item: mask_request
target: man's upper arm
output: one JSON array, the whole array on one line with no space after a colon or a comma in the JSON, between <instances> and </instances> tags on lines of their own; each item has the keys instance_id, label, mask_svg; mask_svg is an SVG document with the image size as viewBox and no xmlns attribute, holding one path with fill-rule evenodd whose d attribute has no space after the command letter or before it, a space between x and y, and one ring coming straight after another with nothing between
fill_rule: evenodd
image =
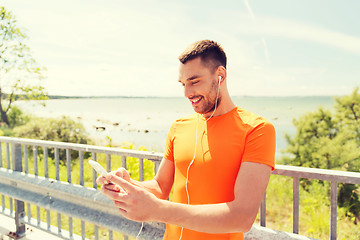
<instances>
[{"instance_id":1,"label":"man's upper arm","mask_svg":"<svg viewBox=\"0 0 360 240\"><path fill-rule=\"evenodd\" d=\"M154 179L157 181L162 193L164 198L167 198L169 195L173 185L174 179L175 166L173 161L171 161L165 158L163 158L157 173Z\"/></svg>"},{"instance_id":2,"label":"man's upper arm","mask_svg":"<svg viewBox=\"0 0 360 240\"><path fill-rule=\"evenodd\" d=\"M268 165L272 167L272 170L274 170L275 166L276 137L275 127L269 122L265 121L255 127L246 137L245 147L242 159L242 164L245 162L249 162L260 163Z\"/></svg>"},{"instance_id":3,"label":"man's upper arm","mask_svg":"<svg viewBox=\"0 0 360 240\"><path fill-rule=\"evenodd\" d=\"M258 210L260 204L266 190L270 176L272 171L272 167L268 165L259 163L249 162L242 162L236 181L235 186L235 198L234 203L236 204L236 208L240 209L243 215L245 211L245 215L254 221L256 217Z\"/></svg>"}]
</instances>

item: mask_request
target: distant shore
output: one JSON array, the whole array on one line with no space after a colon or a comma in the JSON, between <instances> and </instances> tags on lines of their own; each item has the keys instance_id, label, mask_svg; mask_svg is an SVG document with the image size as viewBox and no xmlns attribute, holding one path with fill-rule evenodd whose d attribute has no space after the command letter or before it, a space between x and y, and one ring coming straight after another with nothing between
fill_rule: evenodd
<instances>
[{"instance_id":1,"label":"distant shore","mask_svg":"<svg viewBox=\"0 0 360 240\"><path fill-rule=\"evenodd\" d=\"M166 96L125 96L121 95L103 96L75 96L55 95L48 95L49 100L54 99L107 99L128 98L136 98L134 99L141 98L185 98L182 96L176 96L172 97ZM318 95L308 96L304 95L304 96L300 95L296 96L285 96L287 95L281 96L256 96L244 95L240 95L238 96L231 96L234 98L310 98L308 97L315 98L330 98L335 97L337 96L327 95Z\"/></svg>"},{"instance_id":2,"label":"distant shore","mask_svg":"<svg viewBox=\"0 0 360 240\"><path fill-rule=\"evenodd\" d=\"M129 143L133 143L136 148L143 146L150 150L159 151L163 151L167 134L173 121L177 119L188 115L193 114L193 109L185 97L140 97L108 96L104 97L96 96L91 97L77 96L51 96L52 98L46 101L46 108L34 101L17 101L16 104L26 113L41 117L54 118L58 118L62 116L68 116L82 123L89 134L96 142L100 141L106 144L110 142L114 145L120 145L124 142ZM233 97L233 100L236 105L241 107L266 118L274 124L277 134L277 155L281 156L281 150L285 149L287 145L285 134L294 134L296 130L293 124L293 120L308 112L316 110L320 106L326 109L331 108L334 103L334 98L322 96L306 97L299 96L287 97L263 97L244 96L240 97Z\"/></svg>"},{"instance_id":3,"label":"distant shore","mask_svg":"<svg viewBox=\"0 0 360 240\"><path fill-rule=\"evenodd\" d=\"M126 98L160 98L162 97L150 96L72 96L54 95L49 95L48 98L51 99L109 99Z\"/></svg>"}]
</instances>

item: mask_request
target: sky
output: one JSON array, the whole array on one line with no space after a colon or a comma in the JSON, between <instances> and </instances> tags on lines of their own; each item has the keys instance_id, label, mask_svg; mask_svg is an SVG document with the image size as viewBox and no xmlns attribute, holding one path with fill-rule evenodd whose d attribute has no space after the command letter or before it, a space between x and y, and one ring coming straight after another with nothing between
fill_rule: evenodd
<instances>
[{"instance_id":1,"label":"sky","mask_svg":"<svg viewBox=\"0 0 360 240\"><path fill-rule=\"evenodd\" d=\"M360 86L360 7L360 0L339 1L335 0L304 0L300 1L288 0L225 0L221 1L185 0L180 1L150 0L125 1L121 0L63 0L59 1L37 0L0 0L0 5L4 6L14 14L18 24L30 38L26 42L31 49L32 55L41 66L46 67L44 85L50 95L81 96L183 96L183 89L178 81L179 55L187 46L196 41L206 39L217 41L225 50L228 60L228 86L230 94L234 96L288 96L339 95L350 94L356 86Z\"/></svg>"}]
</instances>

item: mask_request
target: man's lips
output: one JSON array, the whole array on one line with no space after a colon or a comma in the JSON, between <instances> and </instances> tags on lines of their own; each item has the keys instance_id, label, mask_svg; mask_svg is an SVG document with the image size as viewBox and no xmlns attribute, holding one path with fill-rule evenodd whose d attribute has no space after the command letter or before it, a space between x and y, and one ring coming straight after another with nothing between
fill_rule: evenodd
<instances>
[{"instance_id":1,"label":"man's lips","mask_svg":"<svg viewBox=\"0 0 360 240\"><path fill-rule=\"evenodd\" d=\"M194 97L188 100L192 101L191 102L193 106L197 105L200 101L202 98L203 97Z\"/></svg>"}]
</instances>

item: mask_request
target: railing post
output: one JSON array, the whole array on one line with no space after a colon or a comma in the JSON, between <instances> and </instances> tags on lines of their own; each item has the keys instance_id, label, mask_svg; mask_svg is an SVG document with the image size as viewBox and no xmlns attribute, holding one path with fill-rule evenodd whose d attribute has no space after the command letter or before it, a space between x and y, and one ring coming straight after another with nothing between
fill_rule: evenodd
<instances>
[{"instance_id":1,"label":"railing post","mask_svg":"<svg viewBox=\"0 0 360 240\"><path fill-rule=\"evenodd\" d=\"M67 148L66 151L66 159L67 177L67 182L71 184L72 183L71 172L71 149ZM73 218L70 216L68 219L69 234L69 238L72 239L73 239Z\"/></svg>"},{"instance_id":2,"label":"railing post","mask_svg":"<svg viewBox=\"0 0 360 240\"><path fill-rule=\"evenodd\" d=\"M126 169L127 169L127 160L126 156L122 156L122 167Z\"/></svg>"},{"instance_id":3,"label":"railing post","mask_svg":"<svg viewBox=\"0 0 360 240\"><path fill-rule=\"evenodd\" d=\"M107 172L111 172L111 154L106 154L106 170Z\"/></svg>"},{"instance_id":4,"label":"railing post","mask_svg":"<svg viewBox=\"0 0 360 240\"><path fill-rule=\"evenodd\" d=\"M297 177L293 177L293 233L298 234L299 234L299 178Z\"/></svg>"},{"instance_id":5,"label":"railing post","mask_svg":"<svg viewBox=\"0 0 360 240\"><path fill-rule=\"evenodd\" d=\"M43 147L43 151L44 167L44 174L45 178L49 178L49 172L48 157L48 151L47 147Z\"/></svg>"},{"instance_id":6,"label":"railing post","mask_svg":"<svg viewBox=\"0 0 360 240\"><path fill-rule=\"evenodd\" d=\"M3 166L2 152L2 142L0 142L0 168L4 167Z\"/></svg>"},{"instance_id":7,"label":"railing post","mask_svg":"<svg viewBox=\"0 0 360 240\"><path fill-rule=\"evenodd\" d=\"M84 186L84 155L82 151L79 151L79 156L80 172L80 183L78 183L82 186Z\"/></svg>"},{"instance_id":8,"label":"railing post","mask_svg":"<svg viewBox=\"0 0 360 240\"><path fill-rule=\"evenodd\" d=\"M6 144L6 156L7 160L6 158L7 162L7 169L11 169L10 166L10 152L9 147L10 149L9 145L11 144L7 143Z\"/></svg>"},{"instance_id":9,"label":"railing post","mask_svg":"<svg viewBox=\"0 0 360 240\"><path fill-rule=\"evenodd\" d=\"M260 226L265 227L266 227L266 193L265 191L263 198L261 202L260 209Z\"/></svg>"},{"instance_id":10,"label":"railing post","mask_svg":"<svg viewBox=\"0 0 360 240\"><path fill-rule=\"evenodd\" d=\"M160 164L160 162L156 161L155 162L155 170L154 168L155 172L155 176L157 172L158 172Z\"/></svg>"},{"instance_id":11,"label":"railing post","mask_svg":"<svg viewBox=\"0 0 360 240\"><path fill-rule=\"evenodd\" d=\"M145 159L141 158L139 160L139 179L140 181L144 181L144 160Z\"/></svg>"},{"instance_id":12,"label":"railing post","mask_svg":"<svg viewBox=\"0 0 360 240\"><path fill-rule=\"evenodd\" d=\"M55 148L54 150L55 158L55 170L56 180L60 180L59 167L59 160L60 162L59 155L59 148Z\"/></svg>"},{"instance_id":13,"label":"railing post","mask_svg":"<svg viewBox=\"0 0 360 240\"><path fill-rule=\"evenodd\" d=\"M15 214L16 234L20 237L24 237L26 232L25 225L22 220L24 218L25 214L24 202L15 199ZM13 144L13 156L12 154L13 162L13 170L16 171L22 172L22 148L20 144Z\"/></svg>"},{"instance_id":14,"label":"railing post","mask_svg":"<svg viewBox=\"0 0 360 240\"><path fill-rule=\"evenodd\" d=\"M336 240L337 238L337 182L335 181L331 181L331 210L330 229L330 239L332 240Z\"/></svg>"},{"instance_id":15,"label":"railing post","mask_svg":"<svg viewBox=\"0 0 360 240\"><path fill-rule=\"evenodd\" d=\"M97 189L97 185L96 181L97 177L97 171L96 173L95 169L93 169L93 188ZM92 159L95 161L97 161L97 154L96 152L92 152Z\"/></svg>"}]
</instances>

